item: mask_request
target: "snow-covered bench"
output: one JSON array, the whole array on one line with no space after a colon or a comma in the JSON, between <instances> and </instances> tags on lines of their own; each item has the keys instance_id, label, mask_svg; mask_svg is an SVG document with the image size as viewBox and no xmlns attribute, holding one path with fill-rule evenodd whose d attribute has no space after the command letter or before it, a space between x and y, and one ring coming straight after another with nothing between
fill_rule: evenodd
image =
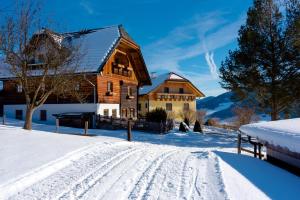
<instances>
[{"instance_id":1,"label":"snow-covered bench","mask_svg":"<svg viewBox=\"0 0 300 200\"><path fill-rule=\"evenodd\" d=\"M267 160L277 160L288 164L292 166L300 169L300 118L296 118L294 119L282 120L267 122L263 122L245 125L240 128L240 131L248 136L255 137L258 141L266 146L267 152Z\"/></svg>"}]
</instances>

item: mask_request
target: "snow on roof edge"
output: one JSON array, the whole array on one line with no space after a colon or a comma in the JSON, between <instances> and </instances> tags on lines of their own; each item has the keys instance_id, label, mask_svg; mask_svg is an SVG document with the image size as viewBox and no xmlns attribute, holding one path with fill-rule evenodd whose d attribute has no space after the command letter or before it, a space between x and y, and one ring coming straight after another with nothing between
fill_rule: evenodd
<instances>
[{"instance_id":1,"label":"snow on roof edge","mask_svg":"<svg viewBox=\"0 0 300 200\"><path fill-rule=\"evenodd\" d=\"M279 121L263 122L244 125L240 127L240 131L250 136L258 138L260 140L266 141L271 144L282 147L287 148L291 151L295 152L300 153L300 118L293 118L295 119L277 120Z\"/></svg>"}]
</instances>

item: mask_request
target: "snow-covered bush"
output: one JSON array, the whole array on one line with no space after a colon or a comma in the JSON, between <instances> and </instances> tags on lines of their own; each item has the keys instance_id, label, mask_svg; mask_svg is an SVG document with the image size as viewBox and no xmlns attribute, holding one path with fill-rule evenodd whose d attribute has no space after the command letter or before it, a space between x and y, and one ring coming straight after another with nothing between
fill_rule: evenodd
<instances>
[{"instance_id":1,"label":"snow-covered bush","mask_svg":"<svg viewBox=\"0 0 300 200\"><path fill-rule=\"evenodd\" d=\"M179 127L179 131L183 132L187 132L189 129L189 127L187 126L188 125L183 122L181 122Z\"/></svg>"}]
</instances>

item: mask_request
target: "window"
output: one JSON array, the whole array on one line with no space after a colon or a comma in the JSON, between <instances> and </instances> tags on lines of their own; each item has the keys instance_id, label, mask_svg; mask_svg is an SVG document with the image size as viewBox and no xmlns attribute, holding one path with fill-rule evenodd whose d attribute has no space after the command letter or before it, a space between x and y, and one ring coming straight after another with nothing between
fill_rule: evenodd
<instances>
[{"instance_id":1,"label":"window","mask_svg":"<svg viewBox=\"0 0 300 200\"><path fill-rule=\"evenodd\" d=\"M109 109L104 109L103 114L104 112L104 116L109 116Z\"/></svg>"},{"instance_id":2,"label":"window","mask_svg":"<svg viewBox=\"0 0 300 200\"><path fill-rule=\"evenodd\" d=\"M15 114L15 118L21 120L23 119L23 110L16 110Z\"/></svg>"},{"instance_id":3,"label":"window","mask_svg":"<svg viewBox=\"0 0 300 200\"><path fill-rule=\"evenodd\" d=\"M111 93L112 91L113 93L113 84L110 80L108 83L107 81L107 92Z\"/></svg>"},{"instance_id":4,"label":"window","mask_svg":"<svg viewBox=\"0 0 300 200\"><path fill-rule=\"evenodd\" d=\"M135 117L135 110L136 109L132 108L130 110L130 116L128 117L133 118Z\"/></svg>"},{"instance_id":5,"label":"window","mask_svg":"<svg viewBox=\"0 0 300 200\"><path fill-rule=\"evenodd\" d=\"M183 107L184 111L188 111L189 109L189 103L184 103L184 109Z\"/></svg>"},{"instance_id":6,"label":"window","mask_svg":"<svg viewBox=\"0 0 300 200\"><path fill-rule=\"evenodd\" d=\"M141 104L139 102L138 107L138 111L141 111Z\"/></svg>"},{"instance_id":7,"label":"window","mask_svg":"<svg viewBox=\"0 0 300 200\"><path fill-rule=\"evenodd\" d=\"M79 91L80 89L80 84L78 83L76 83L75 87L75 91Z\"/></svg>"},{"instance_id":8,"label":"window","mask_svg":"<svg viewBox=\"0 0 300 200\"><path fill-rule=\"evenodd\" d=\"M126 69L123 70L123 75L126 76L128 76L128 70Z\"/></svg>"},{"instance_id":9,"label":"window","mask_svg":"<svg viewBox=\"0 0 300 200\"><path fill-rule=\"evenodd\" d=\"M184 93L184 88L179 88L179 93L182 94Z\"/></svg>"},{"instance_id":10,"label":"window","mask_svg":"<svg viewBox=\"0 0 300 200\"><path fill-rule=\"evenodd\" d=\"M40 110L40 121L46 121L47 119L47 111L45 110Z\"/></svg>"},{"instance_id":11,"label":"window","mask_svg":"<svg viewBox=\"0 0 300 200\"><path fill-rule=\"evenodd\" d=\"M127 109L123 108L125 109L122 109L122 117L125 118L127 117Z\"/></svg>"},{"instance_id":12,"label":"window","mask_svg":"<svg viewBox=\"0 0 300 200\"><path fill-rule=\"evenodd\" d=\"M172 103L166 103L166 110L168 111L172 111Z\"/></svg>"},{"instance_id":13,"label":"window","mask_svg":"<svg viewBox=\"0 0 300 200\"><path fill-rule=\"evenodd\" d=\"M0 91L4 90L4 85L3 81L0 81Z\"/></svg>"},{"instance_id":14,"label":"window","mask_svg":"<svg viewBox=\"0 0 300 200\"><path fill-rule=\"evenodd\" d=\"M17 87L17 92L20 93L22 92L22 85L18 84Z\"/></svg>"},{"instance_id":15,"label":"window","mask_svg":"<svg viewBox=\"0 0 300 200\"><path fill-rule=\"evenodd\" d=\"M129 97L133 96L133 94L132 87L128 86L128 95Z\"/></svg>"},{"instance_id":16,"label":"window","mask_svg":"<svg viewBox=\"0 0 300 200\"><path fill-rule=\"evenodd\" d=\"M148 106L148 103L145 103L145 107L147 110Z\"/></svg>"},{"instance_id":17,"label":"window","mask_svg":"<svg viewBox=\"0 0 300 200\"><path fill-rule=\"evenodd\" d=\"M164 87L164 93L169 93L169 88L168 87Z\"/></svg>"},{"instance_id":18,"label":"window","mask_svg":"<svg viewBox=\"0 0 300 200\"><path fill-rule=\"evenodd\" d=\"M117 109L112 109L112 117L116 118L117 116Z\"/></svg>"}]
</instances>

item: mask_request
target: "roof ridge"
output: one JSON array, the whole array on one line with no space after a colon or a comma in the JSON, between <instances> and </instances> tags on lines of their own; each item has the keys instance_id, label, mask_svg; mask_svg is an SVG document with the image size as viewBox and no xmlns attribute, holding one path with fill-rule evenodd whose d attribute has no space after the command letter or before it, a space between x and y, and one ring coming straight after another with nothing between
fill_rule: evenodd
<instances>
[{"instance_id":1,"label":"roof ridge","mask_svg":"<svg viewBox=\"0 0 300 200\"><path fill-rule=\"evenodd\" d=\"M95 28L88 28L82 29L78 31L69 32L65 32L61 33L62 35L67 34L77 34L83 31L83 30L86 31L94 31L106 29L116 27L122 26L122 24L117 24L119 25L113 25L101 27Z\"/></svg>"}]
</instances>

